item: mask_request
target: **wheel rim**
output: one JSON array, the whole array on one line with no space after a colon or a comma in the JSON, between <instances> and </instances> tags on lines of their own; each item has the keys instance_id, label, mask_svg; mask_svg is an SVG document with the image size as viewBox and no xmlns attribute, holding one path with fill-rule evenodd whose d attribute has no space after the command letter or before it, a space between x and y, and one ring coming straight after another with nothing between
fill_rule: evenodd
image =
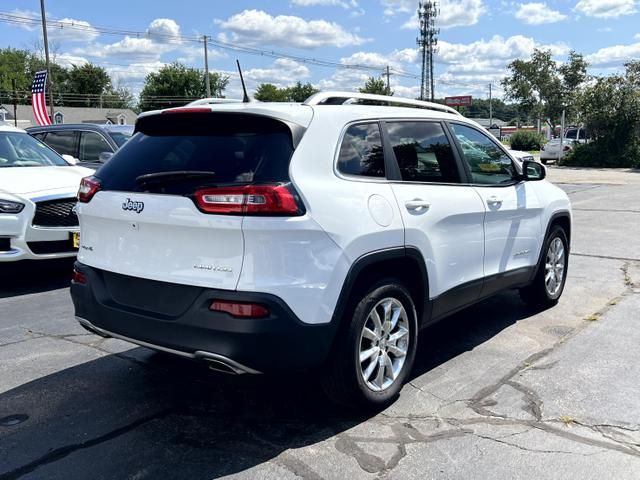
<instances>
[{"instance_id":1,"label":"wheel rim","mask_svg":"<svg viewBox=\"0 0 640 480\"><path fill-rule=\"evenodd\" d=\"M548 249L545 267L545 285L547 293L552 297L556 296L562 287L566 262L566 258L564 245L562 241L559 237L555 237L551 242Z\"/></svg>"},{"instance_id":2,"label":"wheel rim","mask_svg":"<svg viewBox=\"0 0 640 480\"><path fill-rule=\"evenodd\" d=\"M361 376L367 386L374 391L382 391L388 389L396 381L405 363L410 341L408 315L403 305L399 300L389 297L378 302L370 311L365 322L361 333L359 345L359 368Z\"/></svg>"}]
</instances>

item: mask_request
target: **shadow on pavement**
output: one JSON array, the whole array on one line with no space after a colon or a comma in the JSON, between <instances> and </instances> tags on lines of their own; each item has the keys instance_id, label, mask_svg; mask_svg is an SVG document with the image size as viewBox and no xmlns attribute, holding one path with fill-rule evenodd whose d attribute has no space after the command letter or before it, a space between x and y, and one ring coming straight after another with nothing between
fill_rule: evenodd
<instances>
[{"instance_id":1,"label":"shadow on pavement","mask_svg":"<svg viewBox=\"0 0 640 480\"><path fill-rule=\"evenodd\" d=\"M209 372L203 365L138 348L120 354L110 355L63 370L23 385L0 395L0 479L35 478L59 479L168 478L209 479L240 472L278 457L274 463L305 477L305 464L287 455L278 456L285 451L319 443L367 420L370 416L346 416L333 408L320 393L317 380L312 374L290 376L229 376ZM413 375L417 376L481 344L510 325L532 314L513 294L507 293L464 311L423 332ZM8 416L25 421L9 426L3 426Z\"/></svg>"},{"instance_id":2,"label":"shadow on pavement","mask_svg":"<svg viewBox=\"0 0 640 480\"><path fill-rule=\"evenodd\" d=\"M0 298L4 298L27 294L43 292L68 287L70 282L73 265L75 258L65 258L63 259L30 261L26 260L15 262L0 263Z\"/></svg>"}]
</instances>

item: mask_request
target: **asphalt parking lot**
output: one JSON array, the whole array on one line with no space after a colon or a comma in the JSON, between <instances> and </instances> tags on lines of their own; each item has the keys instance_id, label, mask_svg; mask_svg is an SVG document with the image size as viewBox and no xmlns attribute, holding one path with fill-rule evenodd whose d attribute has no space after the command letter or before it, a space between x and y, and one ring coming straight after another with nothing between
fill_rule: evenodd
<instances>
[{"instance_id":1,"label":"asphalt parking lot","mask_svg":"<svg viewBox=\"0 0 640 480\"><path fill-rule=\"evenodd\" d=\"M197 480L222 477L287 479L398 478L514 479L519 478L640 479L640 173L550 168L549 176L568 192L574 205L574 230L567 288L558 306L543 312L528 310L515 293L506 293L467 310L423 332L412 378L393 407L377 414L346 415L332 409L321 396L313 375L289 377L232 377L210 372L200 365L86 333L74 320L67 287L69 261L46 267L1 269L0 277L0 479L108 479L181 478Z\"/></svg>"}]
</instances>

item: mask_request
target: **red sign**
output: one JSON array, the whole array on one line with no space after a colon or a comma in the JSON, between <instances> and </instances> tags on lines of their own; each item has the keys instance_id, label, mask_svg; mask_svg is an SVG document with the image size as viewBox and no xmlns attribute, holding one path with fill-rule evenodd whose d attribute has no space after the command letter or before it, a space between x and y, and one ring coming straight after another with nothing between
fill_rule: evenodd
<instances>
[{"instance_id":1,"label":"red sign","mask_svg":"<svg viewBox=\"0 0 640 480\"><path fill-rule=\"evenodd\" d=\"M450 106L456 107L463 106L472 106L472 96L454 96L452 97L445 97L445 105Z\"/></svg>"}]
</instances>

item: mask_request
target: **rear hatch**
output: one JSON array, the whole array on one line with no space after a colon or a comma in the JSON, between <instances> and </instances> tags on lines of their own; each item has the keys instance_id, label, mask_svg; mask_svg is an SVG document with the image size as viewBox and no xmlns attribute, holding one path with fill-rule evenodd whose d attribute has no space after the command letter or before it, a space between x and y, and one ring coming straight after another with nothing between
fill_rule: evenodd
<instances>
[{"instance_id":1,"label":"rear hatch","mask_svg":"<svg viewBox=\"0 0 640 480\"><path fill-rule=\"evenodd\" d=\"M225 289L235 289L240 275L244 253L242 222L246 215L275 216L296 216L304 213L302 204L289 179L289 163L294 149L290 125L271 117L229 112L215 113L209 108L190 108L142 117L138 121L135 134L94 176L84 180L79 193L79 213L81 232L79 259L82 263L111 272L147 279Z\"/></svg>"}]
</instances>

